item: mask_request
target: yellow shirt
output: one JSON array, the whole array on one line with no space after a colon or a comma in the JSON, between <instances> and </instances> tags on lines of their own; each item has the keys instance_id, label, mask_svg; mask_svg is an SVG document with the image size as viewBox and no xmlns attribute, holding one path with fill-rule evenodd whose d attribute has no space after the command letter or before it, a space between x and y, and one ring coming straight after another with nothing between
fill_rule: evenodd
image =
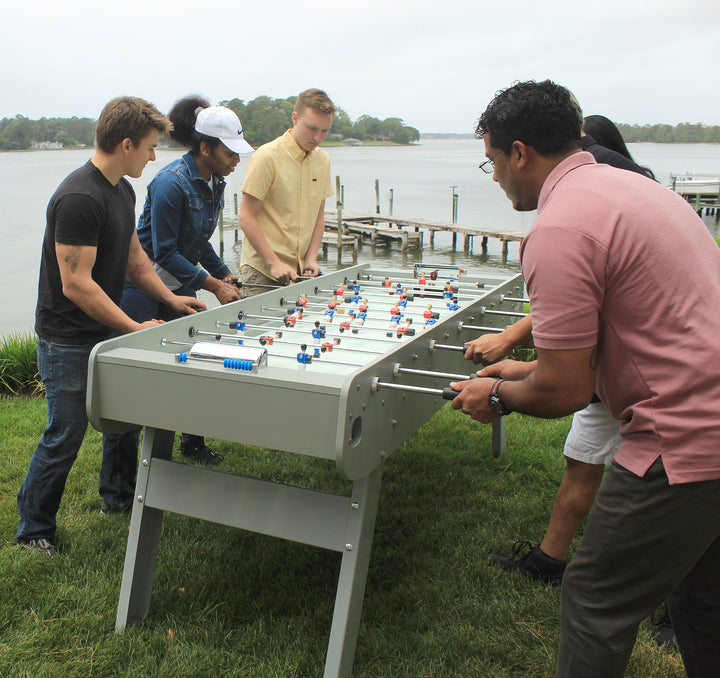
<instances>
[{"instance_id":1,"label":"yellow shirt","mask_svg":"<svg viewBox=\"0 0 720 678\"><path fill-rule=\"evenodd\" d=\"M325 199L333 194L330 176L330 158L326 151L318 147L307 155L296 143L288 130L280 137L258 148L248 162L242 191L262 201L262 206L258 214L258 224L269 245L283 262L302 272L305 257L320 209ZM248 264L265 275L272 278L268 267L245 237L243 243L241 264Z\"/></svg>"}]
</instances>

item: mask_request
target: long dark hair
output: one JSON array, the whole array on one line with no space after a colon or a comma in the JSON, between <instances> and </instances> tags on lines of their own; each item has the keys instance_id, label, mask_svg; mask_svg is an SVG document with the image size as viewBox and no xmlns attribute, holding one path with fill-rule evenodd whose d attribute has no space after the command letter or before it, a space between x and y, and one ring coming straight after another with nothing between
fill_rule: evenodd
<instances>
[{"instance_id":1,"label":"long dark hair","mask_svg":"<svg viewBox=\"0 0 720 678\"><path fill-rule=\"evenodd\" d=\"M585 117L583 123L583 129L595 142L604 147L612 150L635 162L629 151L623 138L620 132L612 121L606 117L601 115L591 115ZM650 177L654 179L654 173L649 168L637 165Z\"/></svg>"},{"instance_id":2,"label":"long dark hair","mask_svg":"<svg viewBox=\"0 0 720 678\"><path fill-rule=\"evenodd\" d=\"M169 135L172 139L186 148L190 148L194 157L200 154L200 145L204 141L212 151L221 142L217 138L198 133L195 129L196 118L199 111L210 106L210 101L198 95L189 95L178 100L167 115L174 126Z\"/></svg>"}]
</instances>

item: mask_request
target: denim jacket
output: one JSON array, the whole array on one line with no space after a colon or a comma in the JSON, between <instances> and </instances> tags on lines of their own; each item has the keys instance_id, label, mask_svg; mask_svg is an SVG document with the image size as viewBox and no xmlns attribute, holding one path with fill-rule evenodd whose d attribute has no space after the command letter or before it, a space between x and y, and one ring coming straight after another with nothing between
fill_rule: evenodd
<instances>
[{"instance_id":1,"label":"denim jacket","mask_svg":"<svg viewBox=\"0 0 720 678\"><path fill-rule=\"evenodd\" d=\"M145 204L137 226L138 237L142 246L150 258L184 285L196 290L201 288L209 274L219 279L229 273L229 269L218 256L209 241L216 228L219 215L224 205L225 180L215 175L214 193L200 174L190 151L159 171L148 186ZM206 271L196 267L198 262Z\"/></svg>"}]
</instances>

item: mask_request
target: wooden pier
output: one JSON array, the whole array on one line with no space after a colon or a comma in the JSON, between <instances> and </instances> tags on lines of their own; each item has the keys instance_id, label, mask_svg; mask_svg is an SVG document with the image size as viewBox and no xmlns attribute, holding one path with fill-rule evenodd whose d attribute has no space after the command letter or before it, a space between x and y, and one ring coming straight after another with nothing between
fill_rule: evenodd
<instances>
[{"instance_id":1,"label":"wooden pier","mask_svg":"<svg viewBox=\"0 0 720 678\"><path fill-rule=\"evenodd\" d=\"M471 249L475 238L480 238L483 252L487 251L488 242L492 238L500 241L502 245L502 256L507 258L509 242L521 243L526 234L518 231L491 230L477 226L428 220L417 218L402 218L392 215L373 213L340 211L341 232L338 238L338 212L334 210L325 210L325 231L321 245L325 254L330 246L343 248L350 247L354 252L358 252L360 239L368 240L371 246L392 244L397 241L403 251L414 249L422 249L425 231L429 233L430 243L433 244L436 232L447 232L452 234L452 247L457 247L458 236L463 237L463 246L465 250ZM229 205L221 216L219 225L220 249L219 256L224 257L225 237L228 232L233 233L233 243L239 243L242 237L235 211Z\"/></svg>"},{"instance_id":2,"label":"wooden pier","mask_svg":"<svg viewBox=\"0 0 720 678\"><path fill-rule=\"evenodd\" d=\"M671 175L671 188L691 204L699 216L714 216L716 222L720 220L720 175L697 174Z\"/></svg>"},{"instance_id":3,"label":"wooden pier","mask_svg":"<svg viewBox=\"0 0 720 678\"><path fill-rule=\"evenodd\" d=\"M481 238L483 250L486 250L490 238L501 240L503 257L508 255L508 242L522 242L526 234L518 231L493 230L471 225L434 221L417 218L401 218L394 215L342 211L341 215L344 232L358 233L364 237L369 237L372 245L382 241L400 241L403 250L423 246L423 231L428 231L430 235L430 243L434 243L434 237L437 232L451 232L453 248L457 246L457 239L459 235L463 237L463 248L470 249L474 238ZM326 210L326 228L337 232L337 211Z\"/></svg>"}]
</instances>

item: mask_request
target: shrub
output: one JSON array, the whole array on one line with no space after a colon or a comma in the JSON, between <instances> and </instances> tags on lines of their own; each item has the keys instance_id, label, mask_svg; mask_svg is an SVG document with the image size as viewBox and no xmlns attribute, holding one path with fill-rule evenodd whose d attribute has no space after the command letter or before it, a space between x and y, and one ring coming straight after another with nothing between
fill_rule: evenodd
<instances>
[{"instance_id":1,"label":"shrub","mask_svg":"<svg viewBox=\"0 0 720 678\"><path fill-rule=\"evenodd\" d=\"M17 394L25 392L36 394L42 392L43 388L38 374L37 361L37 341L34 334L22 333L14 333L7 336L0 334L0 392L7 394Z\"/></svg>"}]
</instances>

